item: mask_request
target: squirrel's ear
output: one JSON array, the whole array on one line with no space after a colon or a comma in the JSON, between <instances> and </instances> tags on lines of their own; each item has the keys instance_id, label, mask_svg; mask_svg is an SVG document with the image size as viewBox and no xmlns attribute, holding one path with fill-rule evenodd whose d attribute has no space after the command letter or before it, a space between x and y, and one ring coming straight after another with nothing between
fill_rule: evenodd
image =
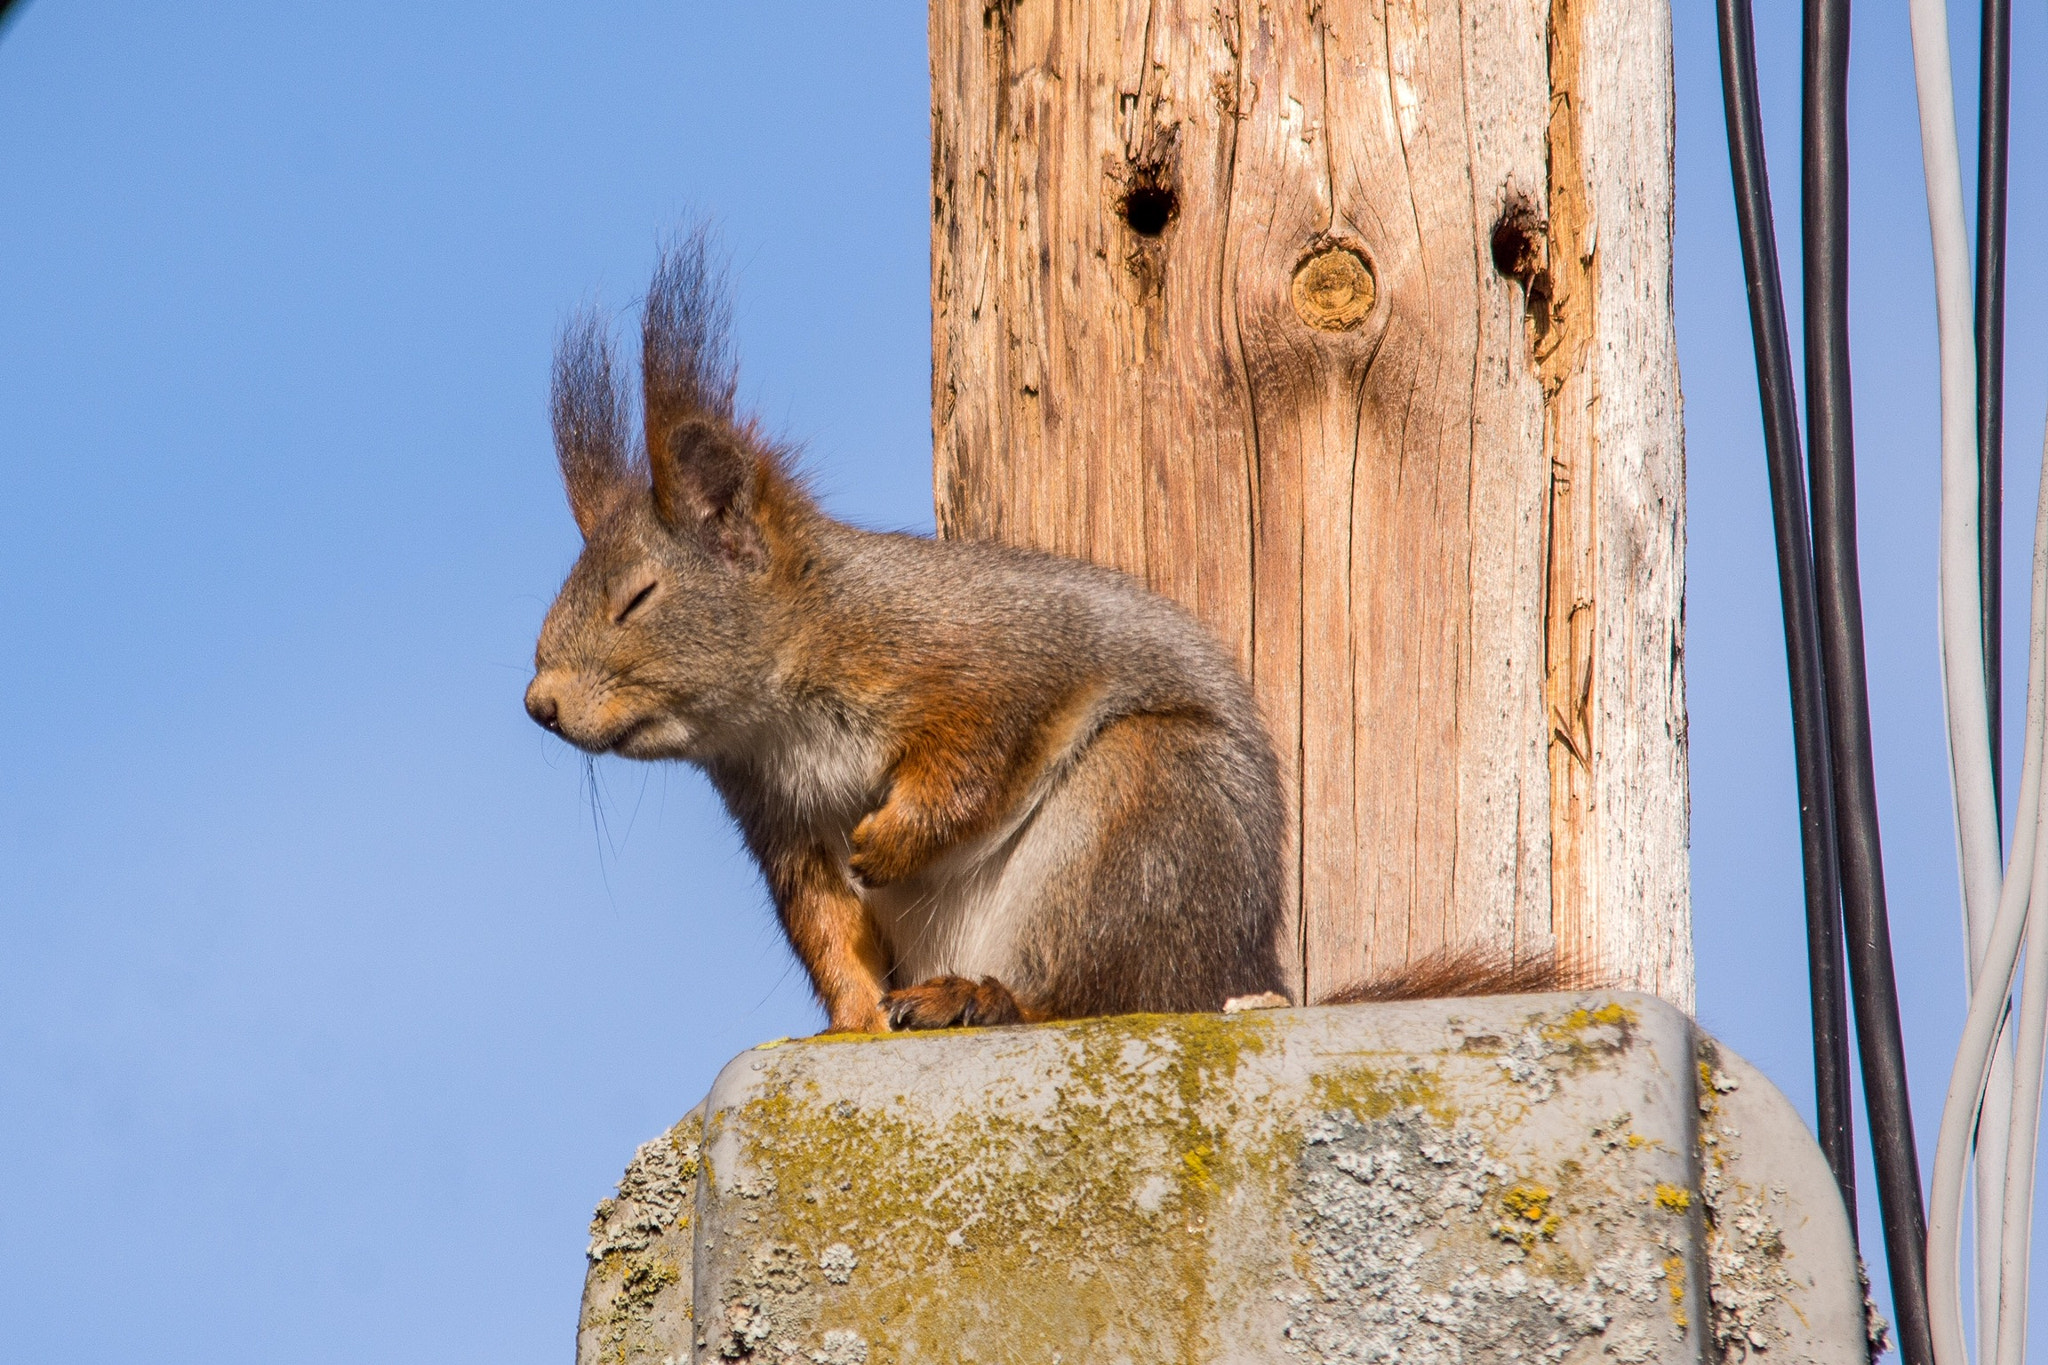
<instances>
[{"instance_id":1,"label":"squirrel's ear","mask_svg":"<svg viewBox=\"0 0 2048 1365\"><path fill-rule=\"evenodd\" d=\"M700 415L679 423L653 451L650 461L656 511L673 530L696 539L719 557L734 561L752 559L759 548L759 535L751 520L760 459L728 422Z\"/></svg>"},{"instance_id":2,"label":"squirrel's ear","mask_svg":"<svg viewBox=\"0 0 2048 1365\"><path fill-rule=\"evenodd\" d=\"M627 397L616 379L609 328L595 310L586 310L565 327L557 345L551 390L551 415L555 442L566 493L579 528L586 540L620 489L632 485L633 461L627 417Z\"/></svg>"},{"instance_id":3,"label":"squirrel's ear","mask_svg":"<svg viewBox=\"0 0 2048 1365\"><path fill-rule=\"evenodd\" d=\"M736 368L731 346L731 305L708 229L700 225L663 250L643 308L642 323L643 416L656 511L670 528L730 563L757 564L763 556L762 536L753 516L762 460L735 417Z\"/></svg>"}]
</instances>

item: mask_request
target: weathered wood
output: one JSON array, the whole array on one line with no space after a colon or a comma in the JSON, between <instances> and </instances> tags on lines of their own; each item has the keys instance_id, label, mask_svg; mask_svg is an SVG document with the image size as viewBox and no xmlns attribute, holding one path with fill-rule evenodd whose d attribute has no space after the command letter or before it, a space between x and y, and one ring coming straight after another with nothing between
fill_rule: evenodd
<instances>
[{"instance_id":1,"label":"weathered wood","mask_svg":"<svg viewBox=\"0 0 2048 1365\"><path fill-rule=\"evenodd\" d=\"M1352 0L1268 5L1188 0L932 0L934 423L941 532L992 537L1118 564L1189 605L1230 643L1255 680L1297 809L1290 961L1310 996L1446 945L1481 940L1565 957L1691 1006L1682 654L1683 460L1670 299L1671 85L1669 9L1614 0Z\"/></svg>"}]
</instances>

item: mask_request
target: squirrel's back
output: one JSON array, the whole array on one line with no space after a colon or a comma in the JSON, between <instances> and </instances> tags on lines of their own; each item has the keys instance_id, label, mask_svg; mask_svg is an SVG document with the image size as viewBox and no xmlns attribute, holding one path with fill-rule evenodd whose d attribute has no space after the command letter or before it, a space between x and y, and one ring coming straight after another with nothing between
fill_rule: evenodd
<instances>
[{"instance_id":1,"label":"squirrel's back","mask_svg":"<svg viewBox=\"0 0 2048 1365\"><path fill-rule=\"evenodd\" d=\"M988 542L943 540L901 533L873 533L835 524L829 537L841 555L849 595L839 604L889 629L872 643L886 651L915 647L960 669L1024 668L1037 677L1084 676L1112 690L1122 705L1132 710L1203 709L1266 746L1256 707L1242 674L1218 641L1186 610L1123 572L1055 555Z\"/></svg>"}]
</instances>

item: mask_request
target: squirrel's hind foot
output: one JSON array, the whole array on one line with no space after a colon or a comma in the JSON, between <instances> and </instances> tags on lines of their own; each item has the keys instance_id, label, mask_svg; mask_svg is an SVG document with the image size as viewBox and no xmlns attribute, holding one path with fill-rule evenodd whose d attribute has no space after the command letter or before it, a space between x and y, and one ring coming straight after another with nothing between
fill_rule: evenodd
<instances>
[{"instance_id":1,"label":"squirrel's hind foot","mask_svg":"<svg viewBox=\"0 0 2048 1365\"><path fill-rule=\"evenodd\" d=\"M1006 1025L1027 1022L1034 1016L1021 1005L1009 989L993 977L985 976L977 982L963 976L947 975L885 994L880 1002L892 1030L899 1031Z\"/></svg>"}]
</instances>

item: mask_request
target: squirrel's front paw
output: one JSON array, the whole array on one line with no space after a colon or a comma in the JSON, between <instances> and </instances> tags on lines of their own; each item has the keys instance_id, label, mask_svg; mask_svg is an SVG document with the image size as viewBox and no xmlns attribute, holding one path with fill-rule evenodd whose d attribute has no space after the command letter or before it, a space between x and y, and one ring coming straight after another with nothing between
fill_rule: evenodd
<instances>
[{"instance_id":1,"label":"squirrel's front paw","mask_svg":"<svg viewBox=\"0 0 2048 1365\"><path fill-rule=\"evenodd\" d=\"M1013 1024L1023 1022L1025 1015L1012 993L993 977L983 976L978 983L963 976L937 976L920 984L884 994L880 1003L892 1029L900 1031Z\"/></svg>"},{"instance_id":2,"label":"squirrel's front paw","mask_svg":"<svg viewBox=\"0 0 2048 1365\"><path fill-rule=\"evenodd\" d=\"M908 876L914 869L902 851L903 840L881 809L870 813L857 823L849 836L848 871L860 889L887 885Z\"/></svg>"}]
</instances>

